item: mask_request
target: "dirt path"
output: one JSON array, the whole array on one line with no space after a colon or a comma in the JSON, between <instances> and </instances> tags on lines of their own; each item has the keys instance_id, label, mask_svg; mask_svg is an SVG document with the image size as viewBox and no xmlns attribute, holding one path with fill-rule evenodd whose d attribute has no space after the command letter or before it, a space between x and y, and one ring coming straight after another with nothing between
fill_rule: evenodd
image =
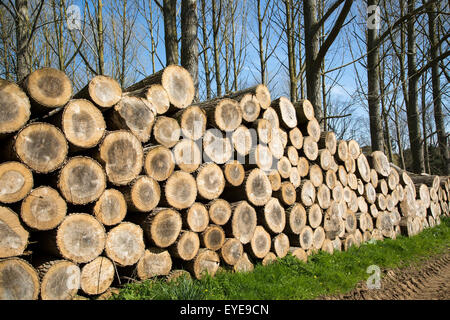
<instances>
[{"instance_id":1,"label":"dirt path","mask_svg":"<svg viewBox=\"0 0 450 320\"><path fill-rule=\"evenodd\" d=\"M381 289L368 289L365 281L359 283L355 289L348 293L337 296L327 297L323 297L320 299L331 300L432 300L450 300L450 249L444 254L430 259L422 263L399 269L393 269L382 270Z\"/></svg>"}]
</instances>

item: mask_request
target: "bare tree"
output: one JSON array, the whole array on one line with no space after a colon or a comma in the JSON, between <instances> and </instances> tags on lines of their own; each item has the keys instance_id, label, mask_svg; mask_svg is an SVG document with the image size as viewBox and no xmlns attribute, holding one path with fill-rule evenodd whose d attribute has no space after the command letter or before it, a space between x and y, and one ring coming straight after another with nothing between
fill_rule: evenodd
<instances>
[{"instance_id":1,"label":"bare tree","mask_svg":"<svg viewBox=\"0 0 450 320\"><path fill-rule=\"evenodd\" d=\"M191 75L194 82L195 92L195 101L198 101L199 96L198 91L198 44L197 31L198 25L197 4L197 0L182 0L181 7L181 65L188 70Z\"/></svg>"}]
</instances>

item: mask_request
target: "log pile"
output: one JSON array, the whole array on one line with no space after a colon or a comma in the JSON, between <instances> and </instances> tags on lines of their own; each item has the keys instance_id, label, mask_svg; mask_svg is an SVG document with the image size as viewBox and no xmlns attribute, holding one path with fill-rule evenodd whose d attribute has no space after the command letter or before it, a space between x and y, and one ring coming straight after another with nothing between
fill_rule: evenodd
<instances>
[{"instance_id":1,"label":"log pile","mask_svg":"<svg viewBox=\"0 0 450 320\"><path fill-rule=\"evenodd\" d=\"M256 263L267 264L290 253L304 262L313 252L345 250L373 239L395 238L399 234L411 236L426 228L439 224L441 215L449 215L450 178L410 174L389 163L385 155L378 151L365 155L356 141L337 140L334 132L322 132L310 102L302 100L293 104L285 96L272 100L268 88L260 85L193 105L194 87L189 73L178 65L168 67L123 90L113 78L97 75L80 92L73 94L72 83L63 72L47 68L35 71L19 84L0 80L0 135L2 147L0 173L0 299L71 299L78 295L96 296L129 280L166 276L171 279L187 272L198 279L206 273L214 275L220 266L237 272L251 271Z\"/></svg>"}]
</instances>

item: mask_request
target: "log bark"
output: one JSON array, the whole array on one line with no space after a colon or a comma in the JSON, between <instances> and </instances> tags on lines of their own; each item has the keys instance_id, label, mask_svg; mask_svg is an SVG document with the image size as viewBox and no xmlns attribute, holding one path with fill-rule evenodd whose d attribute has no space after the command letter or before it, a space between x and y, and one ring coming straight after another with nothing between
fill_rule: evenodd
<instances>
[{"instance_id":1,"label":"log bark","mask_svg":"<svg viewBox=\"0 0 450 320\"><path fill-rule=\"evenodd\" d=\"M97 75L90 80L86 86L73 96L76 99L86 99L92 101L96 106L102 110L106 110L111 107L118 103L122 96L122 90L118 82L114 79L108 76L101 75Z\"/></svg>"},{"instance_id":2,"label":"log bark","mask_svg":"<svg viewBox=\"0 0 450 320\"><path fill-rule=\"evenodd\" d=\"M294 106L296 110L296 114L297 118L299 124L304 124L308 121L314 119L315 113L314 114L314 109L310 101L306 99L302 100L297 101L299 102L294 103Z\"/></svg>"},{"instance_id":3,"label":"log bark","mask_svg":"<svg viewBox=\"0 0 450 320\"><path fill-rule=\"evenodd\" d=\"M42 231L54 229L60 224L65 217L67 212L67 205L65 201L54 188L46 186L42 186L32 190L30 194L22 201L21 208L21 218L27 226L33 229Z\"/></svg>"},{"instance_id":4,"label":"log bark","mask_svg":"<svg viewBox=\"0 0 450 320\"><path fill-rule=\"evenodd\" d=\"M294 106L287 97L281 97L272 101L271 106L275 110L281 123L282 127L287 129L291 129L297 126L296 110Z\"/></svg>"}]
</instances>

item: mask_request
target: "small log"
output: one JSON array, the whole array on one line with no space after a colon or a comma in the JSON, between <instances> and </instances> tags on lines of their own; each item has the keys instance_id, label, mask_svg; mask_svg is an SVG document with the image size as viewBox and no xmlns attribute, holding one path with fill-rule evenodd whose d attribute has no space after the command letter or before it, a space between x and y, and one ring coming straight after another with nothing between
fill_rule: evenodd
<instances>
[{"instance_id":1,"label":"small log","mask_svg":"<svg viewBox=\"0 0 450 320\"><path fill-rule=\"evenodd\" d=\"M105 252L108 258L109 258L120 266L124 267L133 265L137 263L144 253L145 248L142 228L137 225L130 222L123 222L110 230L107 235L105 248Z\"/></svg>"},{"instance_id":2,"label":"small log","mask_svg":"<svg viewBox=\"0 0 450 320\"><path fill-rule=\"evenodd\" d=\"M30 102L26 94L19 86L12 82L6 80L0 79L0 103L1 107L0 116L0 137L17 131L23 127L27 123L30 118L31 113L30 110Z\"/></svg>"},{"instance_id":3,"label":"small log","mask_svg":"<svg viewBox=\"0 0 450 320\"><path fill-rule=\"evenodd\" d=\"M41 68L29 74L20 84L30 99L33 112L38 113L45 113L55 108L64 106L70 99L73 93L73 89L71 81L64 72L53 68Z\"/></svg>"},{"instance_id":4,"label":"small log","mask_svg":"<svg viewBox=\"0 0 450 320\"><path fill-rule=\"evenodd\" d=\"M288 146L285 153L290 162L292 166L297 166L299 158L298 152L296 148L292 146Z\"/></svg>"},{"instance_id":5,"label":"small log","mask_svg":"<svg viewBox=\"0 0 450 320\"><path fill-rule=\"evenodd\" d=\"M224 189L225 185L225 180L222 169L218 165L214 163L206 163L201 165L197 172L196 180L198 195L203 198L209 200L215 199L219 197L222 193Z\"/></svg>"},{"instance_id":6,"label":"small log","mask_svg":"<svg viewBox=\"0 0 450 320\"><path fill-rule=\"evenodd\" d=\"M276 112L273 108L269 107L263 113L263 114L262 118L268 120L271 126L272 130L272 132L277 132L277 131L280 126L279 122L279 118Z\"/></svg>"},{"instance_id":7,"label":"small log","mask_svg":"<svg viewBox=\"0 0 450 320\"><path fill-rule=\"evenodd\" d=\"M332 190L332 199L337 202L341 202L343 199L344 190L341 183L339 182L338 181Z\"/></svg>"},{"instance_id":8,"label":"small log","mask_svg":"<svg viewBox=\"0 0 450 320\"><path fill-rule=\"evenodd\" d=\"M344 140L339 140L338 143L337 148L337 152L335 156L337 156L337 160L341 163L343 163L347 160L348 156L348 145L346 141Z\"/></svg>"},{"instance_id":9,"label":"small log","mask_svg":"<svg viewBox=\"0 0 450 320\"><path fill-rule=\"evenodd\" d=\"M37 271L27 262L25 260L18 258L10 258L8 259L0 260L0 277L1 281L0 300L37 300L40 290L40 283Z\"/></svg>"},{"instance_id":10,"label":"small log","mask_svg":"<svg viewBox=\"0 0 450 320\"><path fill-rule=\"evenodd\" d=\"M108 76L101 75L97 75L91 79L87 85L77 93L74 96L75 99L86 99L92 101L96 106L102 110L106 110L111 107L118 103L122 96L122 90L118 82L114 79Z\"/></svg>"},{"instance_id":11,"label":"small log","mask_svg":"<svg viewBox=\"0 0 450 320\"><path fill-rule=\"evenodd\" d=\"M61 193L67 202L79 205L90 203L96 201L103 193L106 187L106 178L102 167L98 162L91 158L83 156L76 156L68 160L61 170L58 177L58 187Z\"/></svg>"},{"instance_id":12,"label":"small log","mask_svg":"<svg viewBox=\"0 0 450 320\"><path fill-rule=\"evenodd\" d=\"M394 190L399 183L400 181L400 177L397 171L395 170L391 170L387 180L389 189L392 190Z\"/></svg>"},{"instance_id":13,"label":"small log","mask_svg":"<svg viewBox=\"0 0 450 320\"><path fill-rule=\"evenodd\" d=\"M354 213L354 212L348 210L346 213L345 222L345 228L348 233L353 233L356 231L357 225L357 221L356 216Z\"/></svg>"},{"instance_id":14,"label":"small log","mask_svg":"<svg viewBox=\"0 0 450 320\"><path fill-rule=\"evenodd\" d=\"M345 224L342 217L344 213L342 206L335 202L333 202L329 209L326 210L323 220L323 227L326 233L326 238L333 239L337 237L345 231Z\"/></svg>"},{"instance_id":15,"label":"small log","mask_svg":"<svg viewBox=\"0 0 450 320\"><path fill-rule=\"evenodd\" d=\"M272 138L268 145L269 148L274 158L279 159L284 155L284 146L283 142L282 137L279 133L280 132L273 132L272 134Z\"/></svg>"},{"instance_id":16,"label":"small log","mask_svg":"<svg viewBox=\"0 0 450 320\"><path fill-rule=\"evenodd\" d=\"M143 164L143 150L140 141L130 132L121 130L108 133L100 145L98 159L104 167L109 181L110 182L115 185L126 185L137 177L142 170Z\"/></svg>"},{"instance_id":17,"label":"small log","mask_svg":"<svg viewBox=\"0 0 450 320\"><path fill-rule=\"evenodd\" d=\"M326 184L328 188L332 189L336 186L337 182L337 177L335 172L331 170L327 170L325 174L325 184Z\"/></svg>"},{"instance_id":18,"label":"small log","mask_svg":"<svg viewBox=\"0 0 450 320\"><path fill-rule=\"evenodd\" d=\"M89 101L84 99L71 99L65 106L63 110L48 118L48 120L62 130L71 147L71 150L76 151L92 148L98 145L105 133L106 127L106 123L103 115L97 107Z\"/></svg>"},{"instance_id":19,"label":"small log","mask_svg":"<svg viewBox=\"0 0 450 320\"><path fill-rule=\"evenodd\" d=\"M228 265L235 266L241 258L244 252L242 243L237 239L233 238L227 238L224 243L220 250L220 256L223 261Z\"/></svg>"},{"instance_id":20,"label":"small log","mask_svg":"<svg viewBox=\"0 0 450 320\"><path fill-rule=\"evenodd\" d=\"M347 182L349 187L353 190L357 190L358 186L358 183L356 175L352 173L348 173L347 178L348 181Z\"/></svg>"},{"instance_id":21,"label":"small log","mask_svg":"<svg viewBox=\"0 0 450 320\"><path fill-rule=\"evenodd\" d=\"M145 150L144 169L145 173L150 177L158 181L162 181L166 180L173 172L175 165L175 161L174 156L170 149L160 145L156 146L152 146ZM174 153L175 153L176 148L175 146Z\"/></svg>"},{"instance_id":22,"label":"small log","mask_svg":"<svg viewBox=\"0 0 450 320\"><path fill-rule=\"evenodd\" d=\"M368 184L365 184L364 196L368 203L370 204L374 204L376 200L376 193L375 189L371 183L366 183Z\"/></svg>"},{"instance_id":23,"label":"small log","mask_svg":"<svg viewBox=\"0 0 450 320\"><path fill-rule=\"evenodd\" d=\"M319 187L323 182L323 175L322 170L320 166L316 164L313 165L309 167L309 179L314 186L315 187Z\"/></svg>"},{"instance_id":24,"label":"small log","mask_svg":"<svg viewBox=\"0 0 450 320\"><path fill-rule=\"evenodd\" d=\"M246 126L242 125L241 125L232 133L231 138L232 144L238 155L244 157L249 154L252 148L252 141L255 140L256 142L256 136L252 138L252 133Z\"/></svg>"},{"instance_id":25,"label":"small log","mask_svg":"<svg viewBox=\"0 0 450 320\"><path fill-rule=\"evenodd\" d=\"M36 263L37 267L36 266L41 282L41 286L40 295L42 300L73 300L75 297L80 287L81 281L81 270L75 263L65 260L55 260L44 258L41 262Z\"/></svg>"},{"instance_id":26,"label":"small log","mask_svg":"<svg viewBox=\"0 0 450 320\"><path fill-rule=\"evenodd\" d=\"M326 237L325 232L323 228L319 226L314 230L313 237L313 248L318 250L322 248Z\"/></svg>"},{"instance_id":27,"label":"small log","mask_svg":"<svg viewBox=\"0 0 450 320\"><path fill-rule=\"evenodd\" d=\"M290 130L288 134L289 136L289 141L292 146L298 150L302 148L303 146L303 135L300 130L299 128L294 128Z\"/></svg>"},{"instance_id":28,"label":"small log","mask_svg":"<svg viewBox=\"0 0 450 320\"><path fill-rule=\"evenodd\" d=\"M289 178L289 180L292 184L295 187L293 188L297 188L300 186L301 182L301 178L298 172L298 171L297 167L291 167Z\"/></svg>"},{"instance_id":29,"label":"small log","mask_svg":"<svg viewBox=\"0 0 450 320\"><path fill-rule=\"evenodd\" d=\"M140 141L144 143L149 141L151 136L153 126L155 123L155 117L156 111L153 106L147 100L137 97L124 96L108 113L107 118L108 127L117 130L123 129L131 131ZM160 135L160 131L157 130L153 132ZM155 136L158 142L159 136Z\"/></svg>"},{"instance_id":30,"label":"small log","mask_svg":"<svg viewBox=\"0 0 450 320\"><path fill-rule=\"evenodd\" d=\"M280 190L273 192L273 196L281 201L281 203L287 206L293 205L295 203L297 195L296 192L294 185L290 182L289 181L285 181L281 183L281 185Z\"/></svg>"},{"instance_id":31,"label":"small log","mask_svg":"<svg viewBox=\"0 0 450 320\"><path fill-rule=\"evenodd\" d=\"M277 163L277 168L279 173L282 178L286 179L290 178L292 169L292 167L291 163L287 157L283 156ZM296 170L297 175L298 174L298 170Z\"/></svg>"},{"instance_id":32,"label":"small log","mask_svg":"<svg viewBox=\"0 0 450 320\"><path fill-rule=\"evenodd\" d=\"M273 166L273 155L271 151L267 146L260 144L259 144L255 146L257 147L252 148L252 149L248 158L248 164L247 167L251 168L255 165L262 170L267 171L269 171Z\"/></svg>"},{"instance_id":33,"label":"small log","mask_svg":"<svg viewBox=\"0 0 450 320\"><path fill-rule=\"evenodd\" d=\"M321 131L320 125L318 121L314 118L310 120L307 123L306 127L302 126L300 128L304 136L310 136L313 140L314 142L318 143L320 139Z\"/></svg>"},{"instance_id":34,"label":"small log","mask_svg":"<svg viewBox=\"0 0 450 320\"><path fill-rule=\"evenodd\" d=\"M200 249L196 257L192 260L187 263L187 267L190 272L192 272L193 276L198 279L201 279L204 274L206 273L213 277L217 271L219 267L220 259L218 254L214 251L207 249Z\"/></svg>"},{"instance_id":35,"label":"small log","mask_svg":"<svg viewBox=\"0 0 450 320\"><path fill-rule=\"evenodd\" d=\"M154 74L147 77L125 89L126 92L135 91L142 88L149 87L154 84L160 84L166 90L171 106L175 109L183 109L190 105L194 99L195 91L193 80L189 72L181 66L175 65L170 65Z\"/></svg>"},{"instance_id":36,"label":"small log","mask_svg":"<svg viewBox=\"0 0 450 320\"><path fill-rule=\"evenodd\" d=\"M147 239L153 244L161 248L166 248L173 244L177 240L182 228L182 218L178 211L170 208L161 208L159 207L154 209L151 213L134 217L136 222L141 226Z\"/></svg>"},{"instance_id":37,"label":"small log","mask_svg":"<svg viewBox=\"0 0 450 320\"><path fill-rule=\"evenodd\" d=\"M67 205L65 201L54 188L46 186L42 186L32 190L30 194L22 201L21 210L21 218L27 226L35 230L50 230L56 228L62 221L65 217L67 212Z\"/></svg>"},{"instance_id":38,"label":"small log","mask_svg":"<svg viewBox=\"0 0 450 320\"><path fill-rule=\"evenodd\" d=\"M255 95L254 95L250 93L243 95L242 97L239 101L239 105L242 112L242 118L244 122L250 123L256 120L258 117L260 113L261 108L260 103Z\"/></svg>"},{"instance_id":39,"label":"small log","mask_svg":"<svg viewBox=\"0 0 450 320\"><path fill-rule=\"evenodd\" d=\"M356 189L358 196L360 196L364 194L364 183L361 179L357 178L357 189Z\"/></svg>"},{"instance_id":40,"label":"small log","mask_svg":"<svg viewBox=\"0 0 450 320\"><path fill-rule=\"evenodd\" d=\"M369 157L368 155L368 160L371 168L374 168L378 174L384 177L388 176L391 170L389 162L386 156L383 152L379 151L374 151Z\"/></svg>"},{"instance_id":41,"label":"small log","mask_svg":"<svg viewBox=\"0 0 450 320\"><path fill-rule=\"evenodd\" d=\"M225 233L223 229L219 226L217 225L210 225L200 234L200 239L202 247L204 247L213 251L217 251L221 248L225 241Z\"/></svg>"},{"instance_id":42,"label":"small log","mask_svg":"<svg viewBox=\"0 0 450 320\"><path fill-rule=\"evenodd\" d=\"M416 195L418 199L422 200L426 208L429 208L431 203L431 200L429 188L424 184L420 184L417 188L416 186Z\"/></svg>"},{"instance_id":43,"label":"small log","mask_svg":"<svg viewBox=\"0 0 450 320\"><path fill-rule=\"evenodd\" d=\"M153 84L134 91L124 93L124 95L131 96L135 96L145 98L148 102L152 104L155 109L157 115L161 114L165 114L169 110L170 106L170 101L167 92L162 85L158 84Z\"/></svg>"},{"instance_id":44,"label":"small log","mask_svg":"<svg viewBox=\"0 0 450 320\"><path fill-rule=\"evenodd\" d=\"M43 239L42 249L49 250L53 253L57 253L63 257L76 263L88 263L100 255L103 251L105 247L106 235L103 225L91 215L84 213L72 213L66 217L58 227L56 233L56 240L53 236Z\"/></svg>"},{"instance_id":45,"label":"small log","mask_svg":"<svg viewBox=\"0 0 450 320\"><path fill-rule=\"evenodd\" d=\"M197 254L200 247L200 239L197 233L190 231L184 231L184 230L180 232L177 240L174 243L169 249L171 255L184 261L188 261L193 259Z\"/></svg>"},{"instance_id":46,"label":"small log","mask_svg":"<svg viewBox=\"0 0 450 320\"><path fill-rule=\"evenodd\" d=\"M289 252L290 245L288 236L284 233L280 233L272 239L272 245L271 250L275 253L278 258L282 258L286 256Z\"/></svg>"},{"instance_id":47,"label":"small log","mask_svg":"<svg viewBox=\"0 0 450 320\"><path fill-rule=\"evenodd\" d=\"M309 136L305 136L303 142L303 148L302 150L307 159L311 160L312 161L316 160L318 156L318 146L313 137Z\"/></svg>"},{"instance_id":48,"label":"small log","mask_svg":"<svg viewBox=\"0 0 450 320\"><path fill-rule=\"evenodd\" d=\"M209 224L209 217L207 208L202 204L196 201L192 206L191 205L184 215L182 215L183 221L183 226L188 229L195 232L203 232Z\"/></svg>"},{"instance_id":49,"label":"small log","mask_svg":"<svg viewBox=\"0 0 450 320\"><path fill-rule=\"evenodd\" d=\"M331 131L323 131L325 132L321 132L319 141L318 142L318 147L321 149L327 148L332 156L336 153L337 145L337 141L335 133Z\"/></svg>"},{"instance_id":50,"label":"small log","mask_svg":"<svg viewBox=\"0 0 450 320\"><path fill-rule=\"evenodd\" d=\"M355 241L356 242L353 234L348 234L344 241L344 251L348 251L350 248L351 247L355 245Z\"/></svg>"},{"instance_id":51,"label":"small log","mask_svg":"<svg viewBox=\"0 0 450 320\"><path fill-rule=\"evenodd\" d=\"M173 116L178 120L181 130L182 137L185 138L196 141L202 137L206 129L207 122L207 118L205 112L196 105L192 105L180 111Z\"/></svg>"},{"instance_id":52,"label":"small log","mask_svg":"<svg viewBox=\"0 0 450 320\"><path fill-rule=\"evenodd\" d=\"M258 168L255 168L248 173L245 179L244 186L245 193L243 194L236 195L239 199L246 198L252 204L256 206L263 206L269 201L272 196L272 187L270 181L265 172Z\"/></svg>"},{"instance_id":53,"label":"small log","mask_svg":"<svg viewBox=\"0 0 450 320\"><path fill-rule=\"evenodd\" d=\"M228 162L223 166L223 172L226 182L230 185L235 187L238 186L242 185L243 182L245 177L245 171L243 166L239 161L235 160Z\"/></svg>"},{"instance_id":54,"label":"small log","mask_svg":"<svg viewBox=\"0 0 450 320\"><path fill-rule=\"evenodd\" d=\"M263 84L258 84L258 85L245 89L227 94L225 97L241 101L248 95L252 95L252 96L256 97L257 100L259 104L262 109L266 109L270 106L271 102L271 97L270 92L267 87Z\"/></svg>"},{"instance_id":55,"label":"small log","mask_svg":"<svg viewBox=\"0 0 450 320\"><path fill-rule=\"evenodd\" d=\"M331 194L330 190L325 184L321 184L317 190L317 199L319 206L323 209L328 209L328 208L331 204Z\"/></svg>"},{"instance_id":56,"label":"small log","mask_svg":"<svg viewBox=\"0 0 450 320\"><path fill-rule=\"evenodd\" d=\"M167 180L165 184L164 191L164 199L160 199L162 204L168 203L171 206L177 209L184 209L190 207L194 203L197 196L197 185L196 181L192 175L183 171L175 171Z\"/></svg>"},{"instance_id":57,"label":"small log","mask_svg":"<svg viewBox=\"0 0 450 320\"><path fill-rule=\"evenodd\" d=\"M378 215L378 216L376 220L376 228L381 231L381 234L385 237L390 238L393 236L394 230L393 222L389 214L383 212Z\"/></svg>"},{"instance_id":58,"label":"small log","mask_svg":"<svg viewBox=\"0 0 450 320\"><path fill-rule=\"evenodd\" d=\"M374 187L375 189L378 185L378 175L374 168L370 169L370 182Z\"/></svg>"},{"instance_id":59,"label":"small log","mask_svg":"<svg viewBox=\"0 0 450 320\"><path fill-rule=\"evenodd\" d=\"M322 222L323 217L323 213L321 208L318 204L314 203L313 205L308 208L306 208L306 212L307 212L309 226L314 229L320 226Z\"/></svg>"},{"instance_id":60,"label":"small log","mask_svg":"<svg viewBox=\"0 0 450 320\"><path fill-rule=\"evenodd\" d=\"M314 119L315 114L314 113L314 109L310 101L306 99L303 99L293 104L296 110L296 114L298 121L299 124L304 124L313 119Z\"/></svg>"},{"instance_id":61,"label":"small log","mask_svg":"<svg viewBox=\"0 0 450 320\"><path fill-rule=\"evenodd\" d=\"M256 130L258 138L258 142L265 144L267 144L271 141L272 137L272 127L270 122L266 119L258 119L252 123L252 127Z\"/></svg>"},{"instance_id":62,"label":"small log","mask_svg":"<svg viewBox=\"0 0 450 320\"><path fill-rule=\"evenodd\" d=\"M149 248L145 250L142 256L139 260L136 267L137 275L140 280L146 280L158 276L168 276L172 267L172 259L168 251L158 248Z\"/></svg>"},{"instance_id":63,"label":"small log","mask_svg":"<svg viewBox=\"0 0 450 320\"><path fill-rule=\"evenodd\" d=\"M363 153L361 153L357 158L357 172L363 181L367 183L370 182L371 178L371 170L368 162L367 159Z\"/></svg>"},{"instance_id":64,"label":"small log","mask_svg":"<svg viewBox=\"0 0 450 320\"><path fill-rule=\"evenodd\" d=\"M26 126L20 130L13 140L13 146L7 152L7 159L17 159L24 163L32 170L38 173L46 174L59 169L63 164L66 158L68 151L68 146L67 141L63 133L56 127L50 124L46 123L35 122Z\"/></svg>"},{"instance_id":65,"label":"small log","mask_svg":"<svg viewBox=\"0 0 450 320\"><path fill-rule=\"evenodd\" d=\"M286 224L286 218L285 211L283 207L280 203L278 199L273 198L264 206L264 210L258 214L258 224L263 225L267 231L273 234L277 234L281 233L284 229Z\"/></svg>"},{"instance_id":66,"label":"small log","mask_svg":"<svg viewBox=\"0 0 450 320\"><path fill-rule=\"evenodd\" d=\"M160 144L168 148L172 148L178 142L180 138L181 130L180 126L176 119L165 116L158 116L155 121L153 127L153 137L152 137L157 144Z\"/></svg>"},{"instance_id":67,"label":"small log","mask_svg":"<svg viewBox=\"0 0 450 320\"><path fill-rule=\"evenodd\" d=\"M305 226L301 231L299 237L299 242L302 249L307 250L312 248L313 246L313 239L314 241L313 235L314 235L313 231L310 226Z\"/></svg>"},{"instance_id":68,"label":"small log","mask_svg":"<svg viewBox=\"0 0 450 320\"><path fill-rule=\"evenodd\" d=\"M302 204L309 207L310 206L315 202L316 196L316 191L314 186L310 180L306 179L305 179L301 181L300 192L300 199Z\"/></svg>"},{"instance_id":69,"label":"small log","mask_svg":"<svg viewBox=\"0 0 450 320\"><path fill-rule=\"evenodd\" d=\"M270 251L271 245L271 238L269 233L261 226L256 226L253 236L249 244L245 246L248 252L255 258L259 259L263 259L266 254Z\"/></svg>"},{"instance_id":70,"label":"small log","mask_svg":"<svg viewBox=\"0 0 450 320\"><path fill-rule=\"evenodd\" d=\"M299 203L295 203L295 204L286 209L286 225L285 232L291 234L299 235L302 228L306 225L307 219L306 211L304 207Z\"/></svg>"},{"instance_id":71,"label":"small log","mask_svg":"<svg viewBox=\"0 0 450 320\"><path fill-rule=\"evenodd\" d=\"M337 237L333 240L332 241L334 250L337 251L342 251L342 241Z\"/></svg>"},{"instance_id":72,"label":"small log","mask_svg":"<svg viewBox=\"0 0 450 320\"><path fill-rule=\"evenodd\" d=\"M115 275L115 269L113 264L111 260L105 257L98 257L89 263L83 266L81 270L81 279L80 286L83 292L89 295L98 295L104 293L111 285L114 279Z\"/></svg>"},{"instance_id":73,"label":"small log","mask_svg":"<svg viewBox=\"0 0 450 320\"><path fill-rule=\"evenodd\" d=\"M29 234L22 226L17 214L9 208L0 206L0 258L5 258L9 257L22 255L28 243Z\"/></svg>"},{"instance_id":74,"label":"small log","mask_svg":"<svg viewBox=\"0 0 450 320\"><path fill-rule=\"evenodd\" d=\"M299 157L297 167L300 177L302 178L307 176L309 172L309 168L310 166L308 160L304 157Z\"/></svg>"},{"instance_id":75,"label":"small log","mask_svg":"<svg viewBox=\"0 0 450 320\"><path fill-rule=\"evenodd\" d=\"M250 260L246 252L244 252L241 257L238 261L233 267L233 270L236 272L242 273L243 272L250 272L254 270L254 266L252 262Z\"/></svg>"},{"instance_id":76,"label":"small log","mask_svg":"<svg viewBox=\"0 0 450 320\"><path fill-rule=\"evenodd\" d=\"M278 116L281 121L282 126L287 129L291 129L297 126L296 110L294 106L287 97L281 97L272 101L271 106L277 113Z\"/></svg>"},{"instance_id":77,"label":"small log","mask_svg":"<svg viewBox=\"0 0 450 320\"><path fill-rule=\"evenodd\" d=\"M386 201L386 197L384 195L380 193L381 194L377 194L377 198L376 203L378 209L382 211L386 210L387 205Z\"/></svg>"},{"instance_id":78,"label":"small log","mask_svg":"<svg viewBox=\"0 0 450 320\"><path fill-rule=\"evenodd\" d=\"M155 208L158 204L160 200L161 196L161 190L159 185L157 181L152 178L148 176L143 175L138 177L131 183L131 187L125 187L121 189L127 204L128 211L135 212L149 212Z\"/></svg>"},{"instance_id":79,"label":"small log","mask_svg":"<svg viewBox=\"0 0 450 320\"><path fill-rule=\"evenodd\" d=\"M276 261L277 259L276 253L270 252L262 259L261 264L264 266L266 266Z\"/></svg>"},{"instance_id":80,"label":"small log","mask_svg":"<svg viewBox=\"0 0 450 320\"><path fill-rule=\"evenodd\" d=\"M209 217L212 223L221 226L226 224L229 220L231 216L232 212L229 202L222 199L213 199L208 205L208 207Z\"/></svg>"},{"instance_id":81,"label":"small log","mask_svg":"<svg viewBox=\"0 0 450 320\"><path fill-rule=\"evenodd\" d=\"M28 167L21 163L13 161L9 161L0 164L0 203L8 203L8 204L17 202L25 198L30 192L33 187L34 183L33 176L31 171Z\"/></svg>"},{"instance_id":82,"label":"small log","mask_svg":"<svg viewBox=\"0 0 450 320\"><path fill-rule=\"evenodd\" d=\"M268 177L270 181L272 189L272 191L278 191L281 187L281 177L278 171L279 170L273 170L268 173Z\"/></svg>"},{"instance_id":83,"label":"small log","mask_svg":"<svg viewBox=\"0 0 450 320\"><path fill-rule=\"evenodd\" d=\"M366 201L363 196L359 196L357 199L358 209L359 212L363 213L367 213L368 211L368 206Z\"/></svg>"},{"instance_id":84,"label":"small log","mask_svg":"<svg viewBox=\"0 0 450 320\"><path fill-rule=\"evenodd\" d=\"M358 142L352 139L348 141L348 149L349 157L352 159L356 160L360 156L361 152L360 146L359 146Z\"/></svg>"},{"instance_id":85,"label":"small log","mask_svg":"<svg viewBox=\"0 0 450 320\"><path fill-rule=\"evenodd\" d=\"M304 249L297 247L290 247L290 249L289 250L292 255L301 261L302 261L305 263L307 262L308 256L305 251Z\"/></svg>"},{"instance_id":86,"label":"small log","mask_svg":"<svg viewBox=\"0 0 450 320\"><path fill-rule=\"evenodd\" d=\"M196 142L188 139L181 139L172 149L172 151L174 162L181 170L186 172L191 173L198 169L201 163L202 159L202 155L200 150ZM165 164L170 166L167 171L167 174L171 175L174 169L170 170L172 165L170 161ZM167 149L169 153L171 151Z\"/></svg>"},{"instance_id":87,"label":"small log","mask_svg":"<svg viewBox=\"0 0 450 320\"><path fill-rule=\"evenodd\" d=\"M345 169L346 169L348 173L355 173L356 171L356 161L349 156L345 162L344 163Z\"/></svg>"},{"instance_id":88,"label":"small log","mask_svg":"<svg viewBox=\"0 0 450 320\"><path fill-rule=\"evenodd\" d=\"M217 164L223 164L227 162L232 157L233 153L233 147L229 139L223 136L223 134L220 130L216 129L208 129L205 133L203 137L203 149L204 161L207 162L211 161Z\"/></svg>"},{"instance_id":89,"label":"small log","mask_svg":"<svg viewBox=\"0 0 450 320\"><path fill-rule=\"evenodd\" d=\"M321 168L325 171L329 170L331 166L332 162L332 156L329 150L327 149L320 149L319 152L319 160Z\"/></svg>"},{"instance_id":90,"label":"small log","mask_svg":"<svg viewBox=\"0 0 450 320\"><path fill-rule=\"evenodd\" d=\"M246 244L250 242L254 234L257 223L257 218L255 209L246 201L242 201L232 204L231 206L233 210L230 227L232 236L237 239L243 244Z\"/></svg>"},{"instance_id":91,"label":"small log","mask_svg":"<svg viewBox=\"0 0 450 320\"><path fill-rule=\"evenodd\" d=\"M334 250L334 247L332 241L329 239L324 239L323 243L322 244L321 250L330 254L333 254Z\"/></svg>"},{"instance_id":92,"label":"small log","mask_svg":"<svg viewBox=\"0 0 450 320\"><path fill-rule=\"evenodd\" d=\"M345 188L344 186L343 193L343 199L347 204L351 202L352 192L352 190L348 187L350 186L346 186Z\"/></svg>"},{"instance_id":93,"label":"small log","mask_svg":"<svg viewBox=\"0 0 450 320\"><path fill-rule=\"evenodd\" d=\"M388 185L385 179L380 179L378 185L376 189L376 191L383 194L383 195L387 195L389 190L388 187Z\"/></svg>"},{"instance_id":94,"label":"small log","mask_svg":"<svg viewBox=\"0 0 450 320\"><path fill-rule=\"evenodd\" d=\"M93 212L95 216L100 222L106 226L111 226L116 225L123 221L127 213L127 204L125 200L124 195L119 191L115 189L106 189L100 197L96 202L93 208Z\"/></svg>"}]
</instances>

